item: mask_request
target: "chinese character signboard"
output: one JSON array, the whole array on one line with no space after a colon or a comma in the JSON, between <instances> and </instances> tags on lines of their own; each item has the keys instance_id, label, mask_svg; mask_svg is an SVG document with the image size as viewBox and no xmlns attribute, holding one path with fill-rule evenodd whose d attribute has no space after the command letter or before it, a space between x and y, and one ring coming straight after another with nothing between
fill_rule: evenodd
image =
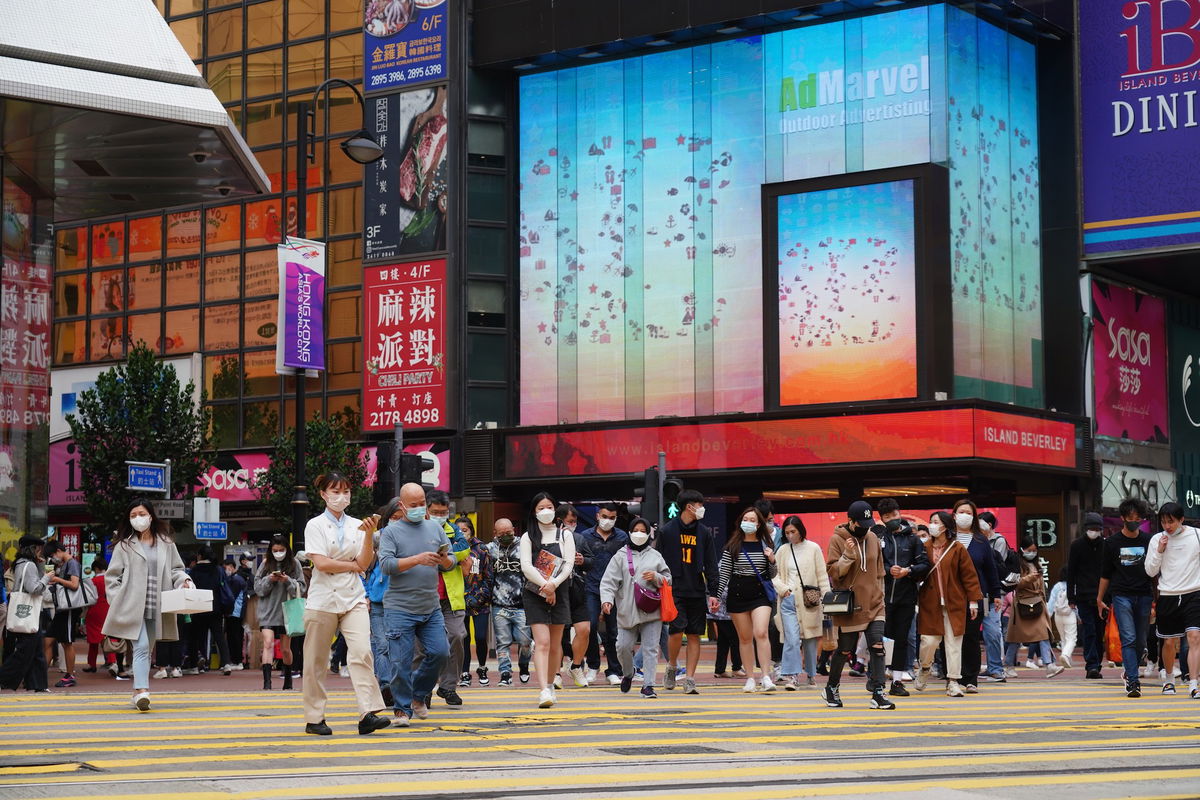
<instances>
[{"instance_id":1,"label":"chinese character signboard","mask_svg":"<svg viewBox=\"0 0 1200 800\"><path fill-rule=\"evenodd\" d=\"M364 87L367 92L446 78L446 65L448 4L443 0L365 0L364 27Z\"/></svg>"},{"instance_id":2,"label":"chinese character signboard","mask_svg":"<svg viewBox=\"0 0 1200 800\"><path fill-rule=\"evenodd\" d=\"M324 337L325 247L322 242L289 237L277 248L280 286L280 299L278 305L278 336L276 344L276 371L285 374L292 374L297 370L323 370L325 366Z\"/></svg>"},{"instance_id":3,"label":"chinese character signboard","mask_svg":"<svg viewBox=\"0 0 1200 800\"><path fill-rule=\"evenodd\" d=\"M1194 129L1200 116L1200 106L1194 86L1200 61L1200 0L1090 0L1079 4L1078 35L1080 78L1084 252L1092 256L1137 250L1169 248L1200 244L1200 184L1193 179L1196 147Z\"/></svg>"},{"instance_id":4,"label":"chinese character signboard","mask_svg":"<svg viewBox=\"0 0 1200 800\"><path fill-rule=\"evenodd\" d=\"M49 419L50 294L51 268L45 260L35 257L32 243L33 205L30 197L6 180L0 190L4 206L0 209L0 259L3 265L0 275L0 431L32 430ZM0 450L0 490L6 488L8 467L4 462L8 455Z\"/></svg>"},{"instance_id":5,"label":"chinese character signboard","mask_svg":"<svg viewBox=\"0 0 1200 800\"><path fill-rule=\"evenodd\" d=\"M393 260L446 249L446 222L448 202L446 153L448 137L447 106L447 87L443 85L368 99L368 124L384 152L384 156L366 168L364 187L364 261Z\"/></svg>"},{"instance_id":6,"label":"chinese character signboard","mask_svg":"<svg viewBox=\"0 0 1200 800\"><path fill-rule=\"evenodd\" d=\"M407 428L446 428L445 335L445 307L446 259L434 259L400 264L365 267L365 312L363 403L364 431L389 431L398 423Z\"/></svg>"},{"instance_id":7,"label":"chinese character signboard","mask_svg":"<svg viewBox=\"0 0 1200 800\"><path fill-rule=\"evenodd\" d=\"M1159 299L1097 280L1092 286L1094 310L1093 341L1095 435L1129 439L1138 442L1167 443L1169 427L1166 390L1166 336L1164 303Z\"/></svg>"}]
</instances>

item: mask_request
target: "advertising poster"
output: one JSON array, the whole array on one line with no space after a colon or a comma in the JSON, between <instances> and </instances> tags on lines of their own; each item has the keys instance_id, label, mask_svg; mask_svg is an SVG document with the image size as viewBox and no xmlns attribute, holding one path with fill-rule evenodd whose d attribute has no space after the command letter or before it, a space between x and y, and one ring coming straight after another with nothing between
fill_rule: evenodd
<instances>
[{"instance_id":1,"label":"advertising poster","mask_svg":"<svg viewBox=\"0 0 1200 800\"><path fill-rule=\"evenodd\" d=\"M447 86L439 86L367 99L368 122L385 155L365 169L364 196L364 261L390 260L420 253L446 249L446 222L448 199L446 154L448 137L447 104Z\"/></svg>"},{"instance_id":2,"label":"advertising poster","mask_svg":"<svg viewBox=\"0 0 1200 800\"><path fill-rule=\"evenodd\" d=\"M1173 319L1170 327L1168 384L1173 465L1178 475L1177 490L1180 502L1185 504L1189 514L1200 513L1200 328Z\"/></svg>"},{"instance_id":3,"label":"advertising poster","mask_svg":"<svg viewBox=\"0 0 1200 800\"><path fill-rule=\"evenodd\" d=\"M1092 345L1095 405L1095 434L1140 442L1167 443L1169 427L1166 386L1166 341L1164 301L1136 291L1095 280L1092 285L1093 315Z\"/></svg>"},{"instance_id":4,"label":"advertising poster","mask_svg":"<svg viewBox=\"0 0 1200 800\"><path fill-rule=\"evenodd\" d=\"M406 429L447 427L445 363L446 341L446 259L433 259L428 261L365 268L364 297L365 301L363 401L364 431L391 431L398 422Z\"/></svg>"},{"instance_id":5,"label":"advertising poster","mask_svg":"<svg viewBox=\"0 0 1200 800\"><path fill-rule=\"evenodd\" d=\"M1158 0L1132 3L1125 0L1089 0L1079 5L1078 40L1084 254L1095 257L1128 251L1188 246L1200 242L1200 185L1194 179L1197 118L1200 112L1195 85L1200 57L1200 0Z\"/></svg>"},{"instance_id":6,"label":"advertising poster","mask_svg":"<svg viewBox=\"0 0 1200 800\"><path fill-rule=\"evenodd\" d=\"M35 256L32 242L33 206L31 198L6 179L0 189L3 205L0 209L0 299L0 432L34 430L49 419L51 265ZM11 458L6 451L0 451L0 491L6 490L11 470ZM0 440L8 444L10 437L5 433Z\"/></svg>"},{"instance_id":7,"label":"advertising poster","mask_svg":"<svg viewBox=\"0 0 1200 800\"><path fill-rule=\"evenodd\" d=\"M914 222L914 181L906 180L788 195L777 198L778 224L777 245L779 305L779 404L792 405L907 398L917 395L915 289L916 237Z\"/></svg>"},{"instance_id":8,"label":"advertising poster","mask_svg":"<svg viewBox=\"0 0 1200 800\"><path fill-rule=\"evenodd\" d=\"M298 370L314 371L325 369L324 326L325 275L325 243L289 237L278 247L279 293L276 350L276 371L282 374L293 374Z\"/></svg>"},{"instance_id":9,"label":"advertising poster","mask_svg":"<svg viewBox=\"0 0 1200 800\"><path fill-rule=\"evenodd\" d=\"M364 15L364 90L368 92L401 87L428 81L444 79L446 75L447 35L447 17L450 4L443 0L365 0Z\"/></svg>"}]
</instances>

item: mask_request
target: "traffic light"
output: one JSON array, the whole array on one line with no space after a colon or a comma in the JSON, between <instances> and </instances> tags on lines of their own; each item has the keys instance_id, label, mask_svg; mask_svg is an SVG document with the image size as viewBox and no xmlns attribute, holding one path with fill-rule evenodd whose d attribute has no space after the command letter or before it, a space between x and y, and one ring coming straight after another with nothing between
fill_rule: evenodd
<instances>
[{"instance_id":1,"label":"traffic light","mask_svg":"<svg viewBox=\"0 0 1200 800\"><path fill-rule=\"evenodd\" d=\"M408 483L416 483L421 485L427 492L438 487L424 482L423 477L425 472L434 470L436 466L432 459L415 453L402 452L400 456L401 462L400 466L401 484Z\"/></svg>"},{"instance_id":2,"label":"traffic light","mask_svg":"<svg viewBox=\"0 0 1200 800\"><path fill-rule=\"evenodd\" d=\"M678 507L676 500L684 488L683 480L675 477L666 477L663 482L662 497L663 517L662 515L663 522L677 517L681 513L682 509Z\"/></svg>"},{"instance_id":3,"label":"traffic light","mask_svg":"<svg viewBox=\"0 0 1200 800\"><path fill-rule=\"evenodd\" d=\"M394 497L398 495L400 486L410 482L420 484L427 492L437 487L423 482L423 472L435 469L435 464L430 458L412 453L400 452L400 465L395 464L395 446L389 443L381 443L377 448L377 463L376 480L372 492L372 502L377 508L387 504Z\"/></svg>"},{"instance_id":4,"label":"traffic light","mask_svg":"<svg viewBox=\"0 0 1200 800\"><path fill-rule=\"evenodd\" d=\"M662 507L659 480L659 471L657 467L646 468L642 475L643 482L642 487L635 489L634 495L641 501L630 504L630 512L642 517L653 525L657 524L662 520L661 511Z\"/></svg>"}]
</instances>

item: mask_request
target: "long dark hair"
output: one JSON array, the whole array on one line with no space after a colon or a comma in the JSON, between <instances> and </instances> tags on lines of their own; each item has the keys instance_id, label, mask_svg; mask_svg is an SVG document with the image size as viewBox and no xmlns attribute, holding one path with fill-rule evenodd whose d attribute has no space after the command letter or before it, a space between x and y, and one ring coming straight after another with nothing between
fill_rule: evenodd
<instances>
[{"instance_id":1,"label":"long dark hair","mask_svg":"<svg viewBox=\"0 0 1200 800\"><path fill-rule=\"evenodd\" d=\"M132 528L129 518L131 512L139 506L144 507L148 512L151 519L150 532L154 534L157 540L170 541L170 527L167 522L158 517L150 500L145 497L135 497L128 504L124 515L118 525L117 531L113 539L114 545L140 535Z\"/></svg>"},{"instance_id":2,"label":"long dark hair","mask_svg":"<svg viewBox=\"0 0 1200 800\"><path fill-rule=\"evenodd\" d=\"M286 537L280 534L273 535L268 547L268 552L259 568L260 575L267 575L276 570L290 576L296 572L296 562L293 550ZM283 560L277 562L271 552L276 545L284 546L286 554Z\"/></svg>"},{"instance_id":3,"label":"long dark hair","mask_svg":"<svg viewBox=\"0 0 1200 800\"><path fill-rule=\"evenodd\" d=\"M757 522L757 537L763 547L771 547L773 543L773 530L767 523L761 511L752 505L743 510L738 516L738 523L732 529L725 548L727 552L735 555L740 552L747 535L741 530L741 522L747 513L753 512Z\"/></svg>"},{"instance_id":4,"label":"long dark hair","mask_svg":"<svg viewBox=\"0 0 1200 800\"><path fill-rule=\"evenodd\" d=\"M806 527L798 515L790 515L784 521L780 531L784 534L783 542L787 542L786 531L787 527L794 527L798 530L802 542L807 540L807 534Z\"/></svg>"},{"instance_id":5,"label":"long dark hair","mask_svg":"<svg viewBox=\"0 0 1200 800\"><path fill-rule=\"evenodd\" d=\"M959 507L963 505L967 505L971 508L973 516L971 531L974 537L986 543L987 537L983 534L980 524L978 507L972 499L964 497L956 501L951 508L952 514L956 515ZM950 530L957 534L958 530L957 525L956 519Z\"/></svg>"}]
</instances>

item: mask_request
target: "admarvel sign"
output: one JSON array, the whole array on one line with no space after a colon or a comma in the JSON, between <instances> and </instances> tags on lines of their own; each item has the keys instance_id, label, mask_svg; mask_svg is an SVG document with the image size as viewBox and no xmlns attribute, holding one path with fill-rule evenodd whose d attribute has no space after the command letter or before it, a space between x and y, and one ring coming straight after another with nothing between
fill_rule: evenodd
<instances>
[{"instance_id":1,"label":"admarvel sign","mask_svg":"<svg viewBox=\"0 0 1200 800\"><path fill-rule=\"evenodd\" d=\"M1195 180L1195 155L1200 144L1200 0L1089 0L1078 4L1082 160L1083 240L1085 256L1099 256L1131 251L1188 247L1200 244L1200 181Z\"/></svg>"}]
</instances>

